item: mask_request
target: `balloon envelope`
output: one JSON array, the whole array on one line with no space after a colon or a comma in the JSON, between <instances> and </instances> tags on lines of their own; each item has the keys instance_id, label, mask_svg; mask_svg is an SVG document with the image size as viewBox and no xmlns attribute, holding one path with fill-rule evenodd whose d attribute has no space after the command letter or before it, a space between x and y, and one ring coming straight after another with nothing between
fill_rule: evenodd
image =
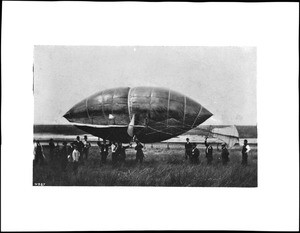
<instances>
[{"instance_id":1,"label":"balloon envelope","mask_svg":"<svg viewBox=\"0 0 300 233\"><path fill-rule=\"evenodd\" d=\"M197 102L186 96L169 89L154 87L136 87L132 88L126 87L120 87L101 91L81 101L70 109L64 116L69 121L79 128L98 137L113 141L128 142L131 140L133 133L142 142L159 142L179 135L191 129L196 127L213 115L210 112Z\"/></svg>"}]
</instances>

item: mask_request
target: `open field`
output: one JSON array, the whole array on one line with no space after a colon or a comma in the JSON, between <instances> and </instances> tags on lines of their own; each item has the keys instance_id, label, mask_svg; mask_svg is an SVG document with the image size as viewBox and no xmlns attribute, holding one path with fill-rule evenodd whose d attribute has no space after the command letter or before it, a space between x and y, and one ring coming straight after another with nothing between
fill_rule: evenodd
<instances>
[{"instance_id":1,"label":"open field","mask_svg":"<svg viewBox=\"0 0 300 233\"><path fill-rule=\"evenodd\" d=\"M250 152L248 159L249 165L246 167L241 166L241 148L239 147L229 150L230 156L230 161L227 166L223 166L220 160L220 156L221 152L214 148L214 160L212 165L207 165L204 155L204 148L200 148L200 163L197 165L190 164L189 161L184 159L184 145L176 144L171 144L169 150L162 144L157 143L152 146L146 144L144 164L140 165L135 162L135 152L133 148L127 149L127 156L124 164L111 165L111 155L108 156L107 164L101 166L100 159L100 154L97 146L91 146L89 159L79 166L77 175L73 173L72 164L68 164L66 171L62 171L60 167L60 163L58 159L50 163L48 148L44 145L44 151L48 162L44 165L33 165L33 185L60 186L180 186L203 187L257 187L257 149L253 148Z\"/></svg>"}]
</instances>

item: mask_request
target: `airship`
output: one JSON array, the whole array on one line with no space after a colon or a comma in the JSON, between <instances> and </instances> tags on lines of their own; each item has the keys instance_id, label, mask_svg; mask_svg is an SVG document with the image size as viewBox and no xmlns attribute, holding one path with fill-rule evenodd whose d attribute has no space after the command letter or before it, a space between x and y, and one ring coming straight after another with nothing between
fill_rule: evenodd
<instances>
[{"instance_id":1,"label":"airship","mask_svg":"<svg viewBox=\"0 0 300 233\"><path fill-rule=\"evenodd\" d=\"M106 140L121 142L126 143L131 141L135 138L144 143L149 143L160 142L182 134L196 127L204 122L213 115L199 103L187 96L167 88L155 87L119 87L100 91L84 99L72 107L63 117L75 126L88 133Z\"/></svg>"}]
</instances>

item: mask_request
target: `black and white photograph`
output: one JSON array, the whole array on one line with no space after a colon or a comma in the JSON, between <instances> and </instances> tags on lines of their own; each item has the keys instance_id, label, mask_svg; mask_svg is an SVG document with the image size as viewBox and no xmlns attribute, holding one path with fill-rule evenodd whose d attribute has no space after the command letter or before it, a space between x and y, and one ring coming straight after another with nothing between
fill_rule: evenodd
<instances>
[{"instance_id":1,"label":"black and white photograph","mask_svg":"<svg viewBox=\"0 0 300 233\"><path fill-rule=\"evenodd\" d=\"M179 186L212 187L257 187L257 160L256 73L256 47L196 47L142 46L34 46L34 142L33 185L58 186Z\"/></svg>"},{"instance_id":2,"label":"black and white photograph","mask_svg":"<svg viewBox=\"0 0 300 233\"><path fill-rule=\"evenodd\" d=\"M149 2L41 1L3 1L1 32L1 232L42 231L180 231L299 231L299 3L285 2L246 3L230 2Z\"/></svg>"}]
</instances>

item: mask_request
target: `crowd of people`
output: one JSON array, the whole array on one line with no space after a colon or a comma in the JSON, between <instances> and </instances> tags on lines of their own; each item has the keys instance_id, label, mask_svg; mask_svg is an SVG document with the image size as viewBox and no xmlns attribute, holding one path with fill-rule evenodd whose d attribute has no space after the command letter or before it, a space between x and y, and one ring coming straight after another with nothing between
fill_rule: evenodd
<instances>
[{"instance_id":1,"label":"crowd of people","mask_svg":"<svg viewBox=\"0 0 300 233\"><path fill-rule=\"evenodd\" d=\"M199 163L199 159L200 153L197 147L197 143L191 143L189 139L190 138L186 138L185 149L185 160L189 159L192 164L197 164ZM206 137L204 142L205 148L205 156L207 161L207 165L211 165L213 160L213 148L207 141L207 137ZM249 145L247 140L244 140L244 144L242 148L242 163L240 163L244 166L247 166L248 162L248 154L251 149ZM221 160L223 165L227 165L230 160L229 157L229 151L228 151L226 143L222 143L221 146Z\"/></svg>"},{"instance_id":2,"label":"crowd of people","mask_svg":"<svg viewBox=\"0 0 300 233\"><path fill-rule=\"evenodd\" d=\"M48 159L46 159L43 148L39 140L35 141L34 154L34 163L36 164L43 165L46 160L51 161L61 161L61 169L65 171L67 167L68 162L72 162L74 172L77 172L79 165L89 158L89 151L91 144L88 140L86 134L83 141L80 140L80 136L77 136L75 141L71 142L69 145L64 140L62 148L57 141L56 146L53 139L50 139L49 144L49 155ZM98 138L97 144L99 148L101 160L101 164L105 164L107 162L107 158L109 154L109 148L111 151L112 165L120 164L124 163L126 159L126 149L132 148L132 143L126 146L125 146L120 142L113 142L115 141L107 142L106 140L102 140L102 141ZM136 139L135 141L136 145L134 148L136 151L136 162L142 163L144 158L143 147L142 143Z\"/></svg>"},{"instance_id":3,"label":"crowd of people","mask_svg":"<svg viewBox=\"0 0 300 233\"><path fill-rule=\"evenodd\" d=\"M56 146L53 139L50 139L49 146L49 156L48 161L61 161L61 169L65 171L67 167L68 162L72 162L74 172L77 172L79 165L89 158L89 151L91 144L85 135L83 141L81 141L78 135L75 140L68 145L64 140L61 147L57 141ZM99 148L101 159L101 164L106 164L110 149L111 153L112 165L124 164L126 157L126 149L132 148L132 143L126 146L119 142L113 142L115 141L108 142L105 140L101 140L98 138L97 144ZM190 161L193 164L199 164L199 159L200 153L196 143L191 143L188 137L185 144L185 159ZM45 163L46 159L43 148L38 139L35 144L34 153L34 163L42 165ZM135 139L136 146L134 148L136 151L136 163L143 163L144 155L142 143L139 140ZM213 160L213 148L207 141L207 136L204 141L205 149L205 156L207 161L207 165L211 165ZM242 148L242 165L245 166L248 164L248 154L251 149L247 140L244 140L244 144ZM221 160L223 165L225 165L230 161L229 156L229 152L227 148L226 143L222 143L221 148Z\"/></svg>"}]
</instances>

